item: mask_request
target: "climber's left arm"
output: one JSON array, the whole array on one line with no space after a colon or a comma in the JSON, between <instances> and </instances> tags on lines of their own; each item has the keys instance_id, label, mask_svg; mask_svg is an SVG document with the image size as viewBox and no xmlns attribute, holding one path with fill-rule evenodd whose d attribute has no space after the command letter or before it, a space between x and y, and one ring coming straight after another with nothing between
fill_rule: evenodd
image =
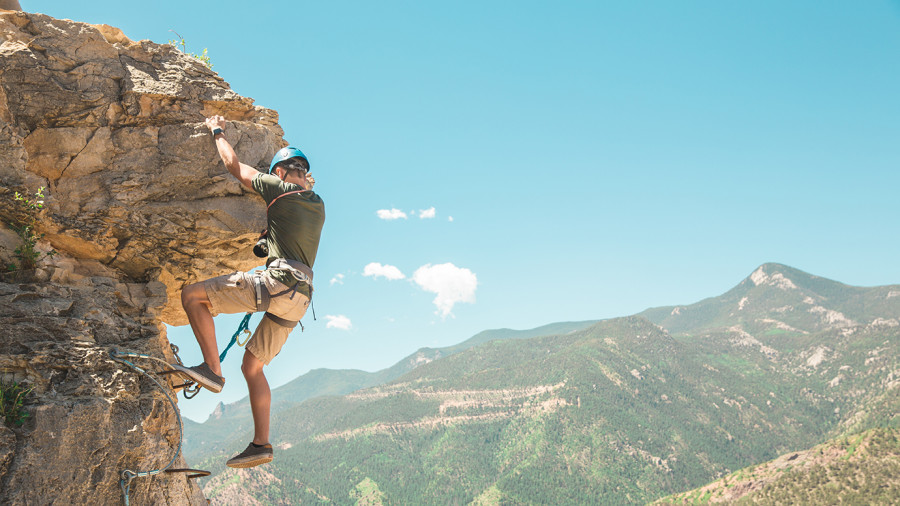
<instances>
[{"instance_id":1,"label":"climber's left arm","mask_svg":"<svg viewBox=\"0 0 900 506\"><path fill-rule=\"evenodd\" d=\"M240 162L233 148L224 136L225 120L222 116L213 116L206 119L206 124L214 134L216 146L219 154L228 171L235 177L245 186L252 189L251 181L259 172L254 168Z\"/></svg>"}]
</instances>

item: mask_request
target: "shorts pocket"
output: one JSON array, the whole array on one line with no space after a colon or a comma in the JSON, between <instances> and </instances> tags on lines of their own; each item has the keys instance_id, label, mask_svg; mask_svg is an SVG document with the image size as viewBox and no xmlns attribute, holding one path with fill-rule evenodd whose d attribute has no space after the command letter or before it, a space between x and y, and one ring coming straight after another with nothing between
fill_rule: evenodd
<instances>
[{"instance_id":1,"label":"shorts pocket","mask_svg":"<svg viewBox=\"0 0 900 506\"><path fill-rule=\"evenodd\" d=\"M240 272L235 272L227 277L225 283L225 287L242 288L245 286L246 282L244 278L244 273Z\"/></svg>"}]
</instances>

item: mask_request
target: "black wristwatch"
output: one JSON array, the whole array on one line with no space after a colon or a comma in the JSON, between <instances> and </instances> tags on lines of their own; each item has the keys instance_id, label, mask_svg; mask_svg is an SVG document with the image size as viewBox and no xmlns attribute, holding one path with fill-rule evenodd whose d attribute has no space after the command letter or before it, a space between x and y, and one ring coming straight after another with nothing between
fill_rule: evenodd
<instances>
[{"instance_id":1,"label":"black wristwatch","mask_svg":"<svg viewBox=\"0 0 900 506\"><path fill-rule=\"evenodd\" d=\"M223 129L217 127L213 129L212 133L214 137L217 135L222 134L224 133Z\"/></svg>"}]
</instances>

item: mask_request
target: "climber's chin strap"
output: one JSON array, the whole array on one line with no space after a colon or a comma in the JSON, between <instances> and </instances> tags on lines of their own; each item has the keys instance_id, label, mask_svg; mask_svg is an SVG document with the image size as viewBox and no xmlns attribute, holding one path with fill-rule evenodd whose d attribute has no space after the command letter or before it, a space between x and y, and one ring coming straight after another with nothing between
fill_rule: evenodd
<instances>
[{"instance_id":1,"label":"climber's chin strap","mask_svg":"<svg viewBox=\"0 0 900 506\"><path fill-rule=\"evenodd\" d=\"M274 295L277 297L285 294L290 290L292 299L300 283L305 283L309 285L311 296L313 289L313 272L310 267L299 261L280 258L274 260L267 265L266 270L274 270L288 272L294 277L296 281L292 288ZM296 327L299 321L295 321L283 319L268 312L268 310L272 297L269 293L262 278L266 274L262 271L257 271L253 277L256 295L256 304L258 312L265 312L264 317L281 326L292 329Z\"/></svg>"}]
</instances>

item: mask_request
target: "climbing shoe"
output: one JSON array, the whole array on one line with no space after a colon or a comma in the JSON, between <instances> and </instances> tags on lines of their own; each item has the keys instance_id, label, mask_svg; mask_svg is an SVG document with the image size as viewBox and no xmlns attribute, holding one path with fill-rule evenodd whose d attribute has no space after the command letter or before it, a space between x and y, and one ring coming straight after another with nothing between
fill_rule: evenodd
<instances>
[{"instance_id":1,"label":"climbing shoe","mask_svg":"<svg viewBox=\"0 0 900 506\"><path fill-rule=\"evenodd\" d=\"M197 366L188 368L177 364L170 364L174 369L203 387L215 393L220 392L225 384L225 379L213 373L205 362Z\"/></svg>"},{"instance_id":2,"label":"climbing shoe","mask_svg":"<svg viewBox=\"0 0 900 506\"><path fill-rule=\"evenodd\" d=\"M273 450L271 444L267 444L258 446L251 442L246 449L226 462L226 466L234 468L249 468L270 462L274 459Z\"/></svg>"}]
</instances>

